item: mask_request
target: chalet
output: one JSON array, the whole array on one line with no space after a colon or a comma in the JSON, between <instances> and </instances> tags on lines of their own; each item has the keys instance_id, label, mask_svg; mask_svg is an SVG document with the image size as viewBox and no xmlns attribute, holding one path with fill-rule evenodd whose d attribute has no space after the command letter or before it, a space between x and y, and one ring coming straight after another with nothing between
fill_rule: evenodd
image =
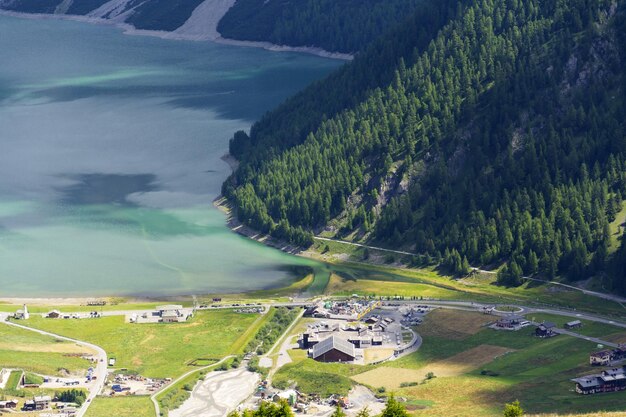
<instances>
[{"instance_id":1,"label":"chalet","mask_svg":"<svg viewBox=\"0 0 626 417\"><path fill-rule=\"evenodd\" d=\"M538 326L535 331L535 335L538 337L545 338L552 337L558 335L556 331L556 324L551 322L544 322Z\"/></svg>"},{"instance_id":2,"label":"chalet","mask_svg":"<svg viewBox=\"0 0 626 417\"><path fill-rule=\"evenodd\" d=\"M612 359L612 350L601 350L603 351L594 352L590 354L590 365L595 366L607 366L611 363Z\"/></svg>"},{"instance_id":3,"label":"chalet","mask_svg":"<svg viewBox=\"0 0 626 417\"><path fill-rule=\"evenodd\" d=\"M626 390L626 368L623 367L606 370L599 374L589 375L571 380L576 383L576 392L584 395L609 392L614 392Z\"/></svg>"},{"instance_id":4,"label":"chalet","mask_svg":"<svg viewBox=\"0 0 626 417\"><path fill-rule=\"evenodd\" d=\"M33 400L25 401L23 409L25 411L40 411L48 409L52 400L51 396L34 396Z\"/></svg>"},{"instance_id":5,"label":"chalet","mask_svg":"<svg viewBox=\"0 0 626 417\"><path fill-rule=\"evenodd\" d=\"M500 318L495 324L494 328L501 329L512 330L520 328L520 324L526 321L523 317L516 315L509 315Z\"/></svg>"},{"instance_id":6,"label":"chalet","mask_svg":"<svg viewBox=\"0 0 626 417\"><path fill-rule=\"evenodd\" d=\"M58 310L53 310L49 312L48 312L45 317L48 318L56 319L61 317L61 312Z\"/></svg>"},{"instance_id":7,"label":"chalet","mask_svg":"<svg viewBox=\"0 0 626 417\"><path fill-rule=\"evenodd\" d=\"M574 320L564 324L565 329L577 329L582 327L582 322L579 320Z\"/></svg>"},{"instance_id":8,"label":"chalet","mask_svg":"<svg viewBox=\"0 0 626 417\"><path fill-rule=\"evenodd\" d=\"M16 409L18 404L18 401L14 400L8 400L6 401L0 401L0 409Z\"/></svg>"},{"instance_id":9,"label":"chalet","mask_svg":"<svg viewBox=\"0 0 626 417\"><path fill-rule=\"evenodd\" d=\"M333 335L314 346L311 352L311 357L315 360L323 362L351 362L355 360L356 354L355 346L346 340Z\"/></svg>"},{"instance_id":10,"label":"chalet","mask_svg":"<svg viewBox=\"0 0 626 417\"><path fill-rule=\"evenodd\" d=\"M611 365L612 362L624 359L626 359L626 346L621 345L614 349L607 349L590 353L590 364L593 366L606 366Z\"/></svg>"}]
</instances>

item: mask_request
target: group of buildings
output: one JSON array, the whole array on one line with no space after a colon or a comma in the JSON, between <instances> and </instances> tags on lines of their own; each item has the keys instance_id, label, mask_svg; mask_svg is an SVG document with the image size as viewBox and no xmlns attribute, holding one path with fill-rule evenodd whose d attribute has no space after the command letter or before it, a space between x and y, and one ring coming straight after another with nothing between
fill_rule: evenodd
<instances>
[{"instance_id":1,"label":"group of buildings","mask_svg":"<svg viewBox=\"0 0 626 417\"><path fill-rule=\"evenodd\" d=\"M163 305L155 308L155 310L141 314L134 313L127 316L127 321L131 323L178 323L187 321L191 317L193 316L193 308L185 308L181 305Z\"/></svg>"},{"instance_id":2,"label":"group of buildings","mask_svg":"<svg viewBox=\"0 0 626 417\"><path fill-rule=\"evenodd\" d=\"M379 300L356 299L351 299L343 301L332 301L320 302L312 306L307 307L304 314L305 317L310 317L343 320L359 320L382 304Z\"/></svg>"},{"instance_id":3,"label":"group of buildings","mask_svg":"<svg viewBox=\"0 0 626 417\"><path fill-rule=\"evenodd\" d=\"M598 374L589 375L573 379L571 380L576 383L576 392L580 394L586 395L598 393L614 392L626 390L626 367L620 367L605 370Z\"/></svg>"}]
</instances>

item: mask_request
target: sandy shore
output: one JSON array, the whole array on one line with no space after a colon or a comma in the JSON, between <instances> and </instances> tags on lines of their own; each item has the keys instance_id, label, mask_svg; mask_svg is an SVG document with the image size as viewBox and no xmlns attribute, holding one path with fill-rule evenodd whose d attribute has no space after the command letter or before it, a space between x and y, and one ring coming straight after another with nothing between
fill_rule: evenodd
<instances>
[{"instance_id":1,"label":"sandy shore","mask_svg":"<svg viewBox=\"0 0 626 417\"><path fill-rule=\"evenodd\" d=\"M130 24L96 17L72 15L55 14L25 13L4 10L0 10L0 15L27 19L42 20L54 19L74 21L93 24L112 26L121 29L125 35L150 36L168 40L193 41L207 41L221 44L234 46L259 48L279 52L291 52L304 53L326 58L345 60L351 60L355 57L350 54L332 52L324 50L320 48L303 46L297 47L282 45L278 45L267 42L263 42L245 41L223 38L217 33L216 29L211 29L207 30L202 33L197 33L192 30L185 28L185 24L173 32L153 30L145 30L137 29ZM212 18L211 24L216 26L228 9L223 10L219 10L219 19ZM216 35L212 34L212 30Z\"/></svg>"}]
</instances>

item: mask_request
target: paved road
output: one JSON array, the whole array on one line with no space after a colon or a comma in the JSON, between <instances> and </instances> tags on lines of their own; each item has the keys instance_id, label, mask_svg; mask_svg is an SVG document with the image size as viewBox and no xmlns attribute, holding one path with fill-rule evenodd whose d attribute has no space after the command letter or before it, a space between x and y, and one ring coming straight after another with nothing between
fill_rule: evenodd
<instances>
[{"instance_id":1,"label":"paved road","mask_svg":"<svg viewBox=\"0 0 626 417\"><path fill-rule=\"evenodd\" d=\"M97 359L98 361L95 370L96 381L92 388L89 392L86 400L76 414L76 417L83 417L86 413L92 401L102 390L106 381L107 369L107 354L102 348L96 345L86 342L66 337L53 333L35 329L22 325L8 321L1 320L4 324L58 339L75 343L80 346L86 347L97 352Z\"/></svg>"}]
</instances>

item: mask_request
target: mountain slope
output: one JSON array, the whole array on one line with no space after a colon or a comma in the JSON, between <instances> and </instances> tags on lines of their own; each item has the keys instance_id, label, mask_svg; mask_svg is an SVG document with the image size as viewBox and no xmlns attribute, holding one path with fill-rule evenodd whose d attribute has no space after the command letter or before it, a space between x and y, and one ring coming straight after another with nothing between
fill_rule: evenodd
<instances>
[{"instance_id":1,"label":"mountain slope","mask_svg":"<svg viewBox=\"0 0 626 417\"><path fill-rule=\"evenodd\" d=\"M360 101L338 112L331 102L325 121L323 107L308 118L307 102L291 109L296 125L309 127L305 141L289 130L280 110L253 127L250 140L240 133L234 144L243 143L243 162L230 185L223 187L242 221L256 228L303 244L310 243L310 231L326 230L339 236L376 241L443 259L446 266L460 272L468 262L485 265L509 263L499 278L514 285L522 273L564 274L576 280L605 269L609 258L608 227L626 194L626 152L623 43L618 38L624 15L611 0L542 1L461 1L456 14L438 34L434 34L426 50L417 47L412 55L400 61L397 55L380 60L375 53L364 53L360 60L375 71L389 65L396 73L382 84L368 83L346 88L361 91ZM326 89L342 88L331 79L312 88L324 95ZM278 122L267 124L275 116Z\"/></svg>"},{"instance_id":2,"label":"mountain slope","mask_svg":"<svg viewBox=\"0 0 626 417\"><path fill-rule=\"evenodd\" d=\"M288 0L238 0L219 23L218 30L225 38L256 41L268 41L275 44L298 46L317 46L329 51L351 53L359 51L378 37L381 33L404 19L424 4L427 0L302 0L298 1Z\"/></svg>"}]
</instances>

